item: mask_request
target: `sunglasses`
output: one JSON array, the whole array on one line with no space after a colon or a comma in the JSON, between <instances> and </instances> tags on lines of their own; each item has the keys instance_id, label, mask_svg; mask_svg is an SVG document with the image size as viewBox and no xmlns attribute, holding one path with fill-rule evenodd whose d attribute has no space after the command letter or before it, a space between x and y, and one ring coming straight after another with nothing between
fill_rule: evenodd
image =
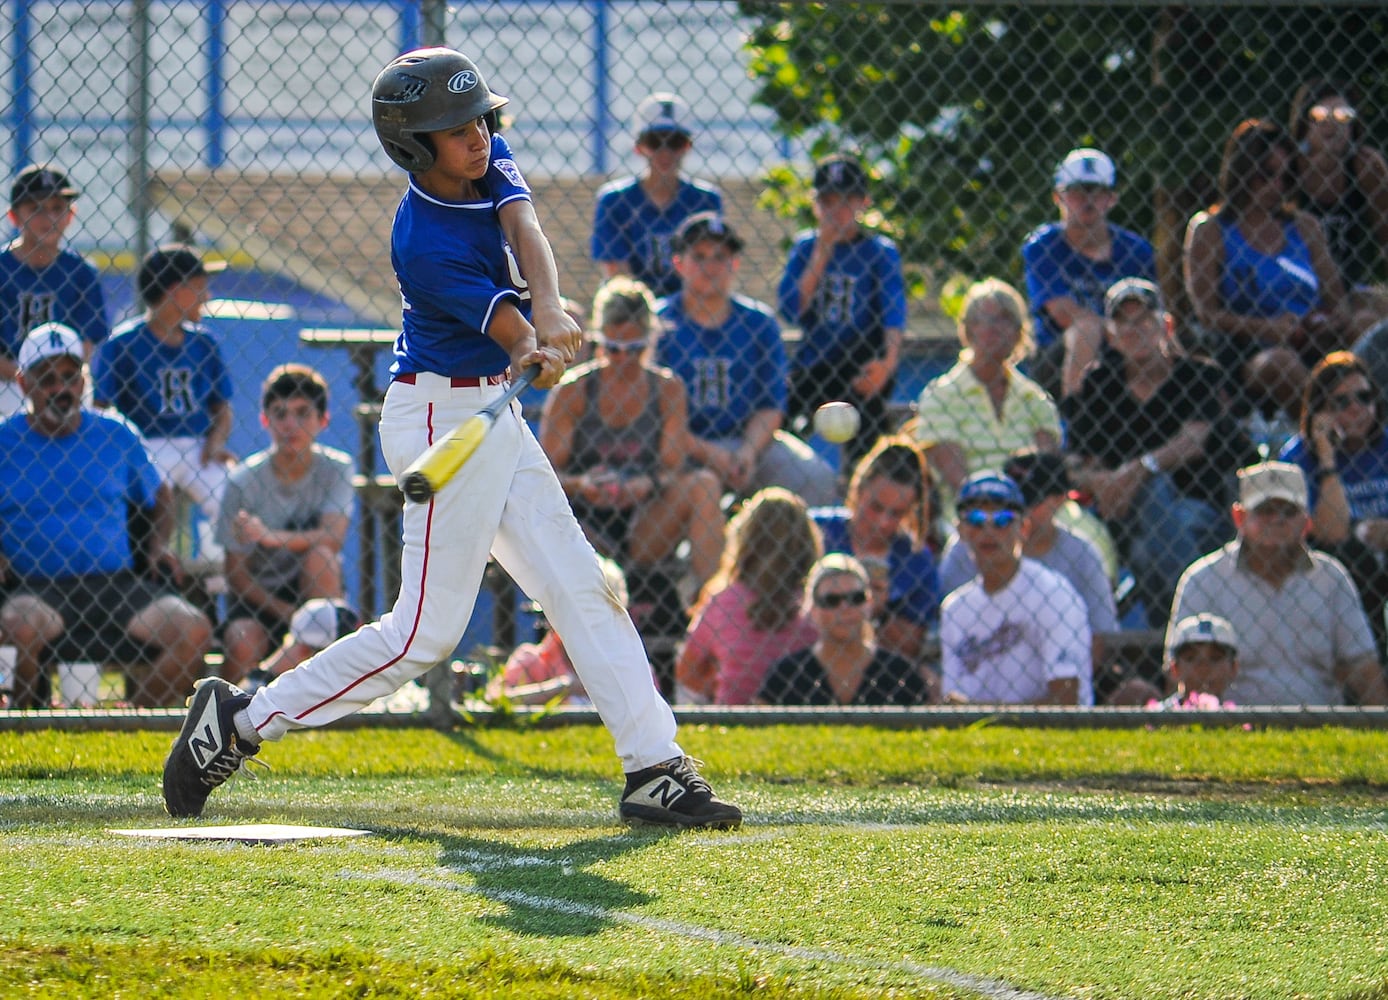
<instances>
[{"instance_id":1,"label":"sunglasses","mask_svg":"<svg viewBox=\"0 0 1388 1000\"><path fill-rule=\"evenodd\" d=\"M1327 408L1333 413L1341 413L1349 409L1351 405L1356 404L1365 408L1373 406L1375 402L1375 397L1373 392L1368 389L1355 392L1338 394L1329 396L1327 400Z\"/></svg>"},{"instance_id":2,"label":"sunglasses","mask_svg":"<svg viewBox=\"0 0 1388 1000\"><path fill-rule=\"evenodd\" d=\"M610 353L639 352L645 349L648 345L648 341L644 340L624 341L604 341L603 346L604 350Z\"/></svg>"},{"instance_id":3,"label":"sunglasses","mask_svg":"<svg viewBox=\"0 0 1388 1000\"><path fill-rule=\"evenodd\" d=\"M677 151L685 149L690 145L691 141L689 137L675 132L662 132L658 133L649 133L641 138L640 144L646 148L654 151L663 150L670 150Z\"/></svg>"},{"instance_id":4,"label":"sunglasses","mask_svg":"<svg viewBox=\"0 0 1388 1000\"><path fill-rule=\"evenodd\" d=\"M1340 124L1347 124L1357 120L1357 113L1354 108L1340 106L1332 107L1317 105L1309 109L1307 113L1308 117L1311 121L1319 123L1332 120Z\"/></svg>"},{"instance_id":5,"label":"sunglasses","mask_svg":"<svg viewBox=\"0 0 1388 1000\"><path fill-rule=\"evenodd\" d=\"M860 607L866 604L868 596L864 590L857 590L844 593L836 593L816 595L814 603L819 607L827 609L837 609L845 606Z\"/></svg>"},{"instance_id":6,"label":"sunglasses","mask_svg":"<svg viewBox=\"0 0 1388 1000\"><path fill-rule=\"evenodd\" d=\"M978 509L971 509L961 514L961 519L963 523L975 528L980 528L990 525L995 528L1001 529L1009 527L1021 517L1020 513L1010 509L999 510L990 512Z\"/></svg>"}]
</instances>

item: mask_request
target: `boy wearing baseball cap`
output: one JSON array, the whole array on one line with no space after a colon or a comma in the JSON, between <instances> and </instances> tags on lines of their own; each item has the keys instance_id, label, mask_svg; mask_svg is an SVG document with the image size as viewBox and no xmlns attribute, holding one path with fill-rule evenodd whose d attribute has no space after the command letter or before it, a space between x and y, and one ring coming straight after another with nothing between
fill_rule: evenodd
<instances>
[{"instance_id":1,"label":"boy wearing baseball cap","mask_svg":"<svg viewBox=\"0 0 1388 1000\"><path fill-rule=\"evenodd\" d=\"M23 394L17 384L16 355L27 332L42 324L57 322L76 331L85 343L84 356L89 358L95 345L104 340L110 332L99 278L95 268L80 256L62 245L64 236L75 216L73 204L80 192L60 169L46 164L26 166L11 182L8 218L20 235L0 253L0 417L16 412L23 406Z\"/></svg>"},{"instance_id":2,"label":"boy wearing baseball cap","mask_svg":"<svg viewBox=\"0 0 1388 1000\"><path fill-rule=\"evenodd\" d=\"M202 309L208 300L208 277L226 268L225 262L204 260L191 246L171 243L152 250L143 260L137 276L137 286L146 314L121 324L96 353L93 363L94 398L99 406L112 406L142 431L164 479L199 504L209 524L215 524L229 464L235 459L225 447L232 428L231 377L216 339L200 324Z\"/></svg>"},{"instance_id":3,"label":"boy wearing baseball cap","mask_svg":"<svg viewBox=\"0 0 1388 1000\"><path fill-rule=\"evenodd\" d=\"M1085 147L1072 150L1055 169L1052 198L1060 213L1060 221L1042 225L1026 237L1021 249L1027 294L1033 313L1037 355L1031 373L1058 401L1077 389L1089 364L1098 356L1103 340L1104 292L1120 278L1132 276L1156 281L1155 250L1150 242L1138 234L1108 222L1108 215L1117 203L1116 169L1112 159L1101 150Z\"/></svg>"},{"instance_id":4,"label":"boy wearing baseball cap","mask_svg":"<svg viewBox=\"0 0 1388 1000\"><path fill-rule=\"evenodd\" d=\"M794 427L826 401L842 400L855 404L862 418L857 434L848 442L845 461L851 464L889 430L888 405L893 388L908 313L900 254L892 239L864 228L863 214L869 204L867 171L856 156L839 153L818 161L813 174L815 228L797 234L778 287L778 308L784 322L801 327L803 335L790 375L788 418Z\"/></svg>"},{"instance_id":5,"label":"boy wearing baseball cap","mask_svg":"<svg viewBox=\"0 0 1388 1000\"><path fill-rule=\"evenodd\" d=\"M1166 710L1202 710L1234 707L1232 702L1224 701L1222 697L1238 671L1238 641L1232 625L1224 618L1208 612L1183 618L1173 628L1167 653L1167 673L1175 690L1166 698L1148 703L1147 708Z\"/></svg>"},{"instance_id":6,"label":"boy wearing baseball cap","mask_svg":"<svg viewBox=\"0 0 1388 1000\"><path fill-rule=\"evenodd\" d=\"M999 471L983 470L963 481L957 499L959 537L969 548L978 569L976 577L946 597L941 610L942 689L947 702L1093 705L1091 633L1084 601L1065 578L1022 554L1022 520L1026 502L1016 482Z\"/></svg>"},{"instance_id":7,"label":"boy wearing baseball cap","mask_svg":"<svg viewBox=\"0 0 1388 1000\"><path fill-rule=\"evenodd\" d=\"M662 331L656 343L656 361L682 379L688 393L689 457L693 463L716 472L724 488L750 495L765 486L778 485L795 492L811 507L836 504L838 496L835 471L803 441L784 430L788 364L779 324L767 304L733 293L744 241L722 216L707 211L688 217L676 232L673 243L674 263L683 283L679 292L662 301L659 316Z\"/></svg>"},{"instance_id":8,"label":"boy wearing baseball cap","mask_svg":"<svg viewBox=\"0 0 1388 1000\"><path fill-rule=\"evenodd\" d=\"M606 278L626 273L646 284L658 298L677 292L681 281L673 269L671 243L673 235L684 220L695 213L710 212L721 215L724 206L719 189L702 180L684 178L681 174L683 160L693 144L692 117L688 105L675 94L659 92L642 99L635 110L633 128L636 154L647 162L644 174L620 178L603 186L597 194L590 252Z\"/></svg>"}]
</instances>

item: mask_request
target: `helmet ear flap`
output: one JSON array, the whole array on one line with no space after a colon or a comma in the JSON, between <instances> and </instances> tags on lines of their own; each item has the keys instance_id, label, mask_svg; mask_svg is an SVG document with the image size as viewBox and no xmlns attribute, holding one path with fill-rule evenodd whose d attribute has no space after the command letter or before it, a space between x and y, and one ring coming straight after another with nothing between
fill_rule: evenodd
<instances>
[{"instance_id":1,"label":"helmet ear flap","mask_svg":"<svg viewBox=\"0 0 1388 1000\"><path fill-rule=\"evenodd\" d=\"M499 110L492 109L482 117L487 127L489 134L494 135L499 132L501 123Z\"/></svg>"}]
</instances>

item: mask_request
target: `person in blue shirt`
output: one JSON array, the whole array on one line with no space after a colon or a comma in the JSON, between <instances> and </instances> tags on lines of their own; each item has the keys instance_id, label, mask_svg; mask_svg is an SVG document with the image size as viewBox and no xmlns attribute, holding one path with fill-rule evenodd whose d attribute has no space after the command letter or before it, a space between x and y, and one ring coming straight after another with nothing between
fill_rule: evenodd
<instances>
[{"instance_id":1,"label":"person in blue shirt","mask_svg":"<svg viewBox=\"0 0 1388 1000\"><path fill-rule=\"evenodd\" d=\"M16 647L16 706L41 708L42 670L54 659L131 664L130 684L137 707L176 705L202 670L212 624L171 587L181 568L166 546L171 526L171 499L136 430L121 417L83 409L85 344L76 332L59 324L42 324L30 332L18 350L19 377L32 410L0 422L0 624L8 643ZM144 512L153 527L132 544L131 508Z\"/></svg>"},{"instance_id":2,"label":"person in blue shirt","mask_svg":"<svg viewBox=\"0 0 1388 1000\"><path fill-rule=\"evenodd\" d=\"M220 677L204 680L195 688L187 719L165 762L163 789L166 808L173 816L199 816L211 791L252 759L263 741L280 739L290 730L327 724L388 695L452 655L462 637L491 554L542 609L560 636L593 705L613 736L627 778L618 813L626 823L682 827L736 828L742 812L719 799L675 740L675 716L657 690L640 636L626 609L612 591L518 402L511 402L454 477L424 502L404 503L399 594L390 612L335 642L250 697ZM504 395L510 375L536 365L538 389L557 385L580 344L583 331L563 307L552 250L537 220L528 185L508 141L496 132L498 111L508 100L490 90L475 63L457 51L437 46L404 53L379 72L372 87L372 122L385 152L411 175L391 231L391 260L403 293L403 320L379 423L382 451L397 481L434 441Z\"/></svg>"},{"instance_id":3,"label":"person in blue shirt","mask_svg":"<svg viewBox=\"0 0 1388 1000\"><path fill-rule=\"evenodd\" d=\"M1330 351L1348 347L1342 283L1319 221L1288 203L1288 184L1298 151L1288 135L1273 121L1253 118L1238 124L1226 142L1219 172L1220 202L1192 217L1185 232L1184 283L1195 317L1208 341L1207 349L1241 395L1236 402L1241 413L1253 404L1266 416L1294 420L1300 406L1309 368Z\"/></svg>"},{"instance_id":4,"label":"person in blue shirt","mask_svg":"<svg viewBox=\"0 0 1388 1000\"><path fill-rule=\"evenodd\" d=\"M908 437L883 437L856 463L844 507L815 508L809 513L822 534L825 552L842 552L864 560L886 560L887 586L885 605L877 626L878 643L920 665L930 630L937 624L941 596L936 561L928 539L931 528L930 471L920 447Z\"/></svg>"},{"instance_id":5,"label":"person in blue shirt","mask_svg":"<svg viewBox=\"0 0 1388 1000\"><path fill-rule=\"evenodd\" d=\"M1119 278L1136 277L1156 281L1155 251L1148 239L1108 221L1108 216L1118 202L1116 169L1111 158L1097 148L1072 149L1056 170L1052 197L1060 213L1060 220L1040 226L1026 237L1021 248L1027 295L1033 314L1037 355L1031 366L1031 374L1057 401L1077 391L1090 364L1097 359L1103 345L1103 306L1105 293Z\"/></svg>"},{"instance_id":6,"label":"person in blue shirt","mask_svg":"<svg viewBox=\"0 0 1388 1000\"><path fill-rule=\"evenodd\" d=\"M682 222L692 214L708 211L722 214L722 193L704 181L682 177L682 162L694 143L688 104L672 93L655 93L642 100L635 111L635 152L647 163L643 175L620 178L605 185L597 193L590 252L606 279L625 273L641 281L659 298L678 291L680 280L672 265L671 238Z\"/></svg>"},{"instance_id":7,"label":"person in blue shirt","mask_svg":"<svg viewBox=\"0 0 1388 1000\"><path fill-rule=\"evenodd\" d=\"M861 217L869 202L867 173L856 157L838 153L816 163L813 176L816 228L797 235L779 284L778 303L782 319L802 329L801 342L791 369L788 410L791 427L799 427L822 403L841 399L857 406L861 419L858 433L845 444L845 460L854 462L882 435L890 432L888 404L893 390L907 318L907 304L900 255L892 239L865 230Z\"/></svg>"},{"instance_id":8,"label":"person in blue shirt","mask_svg":"<svg viewBox=\"0 0 1388 1000\"><path fill-rule=\"evenodd\" d=\"M19 234L0 254L0 417L20 410L24 396L17 382L16 354L27 332L44 323L57 322L75 330L83 339L86 358L110 333L101 284L94 266L63 245L64 236L75 217L74 203L80 192L60 169L47 163L24 167L11 183L9 220Z\"/></svg>"},{"instance_id":9,"label":"person in blue shirt","mask_svg":"<svg viewBox=\"0 0 1388 1000\"><path fill-rule=\"evenodd\" d=\"M656 346L656 361L682 379L687 390L691 461L717 473L725 489L748 495L773 484L790 490L811 506L831 505L837 498L834 470L801 440L783 430L787 397L788 362L778 321L766 304L733 292L744 240L716 213L700 213L689 217L676 233L673 259L684 284L680 292L662 301L658 313L661 327Z\"/></svg>"},{"instance_id":10,"label":"person in blue shirt","mask_svg":"<svg viewBox=\"0 0 1388 1000\"><path fill-rule=\"evenodd\" d=\"M95 402L98 407L112 406L140 429L165 480L199 504L209 523L215 525L230 463L236 459L226 448L232 428L232 382L219 345L211 333L200 325L201 311L208 299L209 275L225 268L225 262L202 260L190 245L168 244L148 253L137 274L138 291L146 309L144 316L122 323L97 351L92 364Z\"/></svg>"}]
</instances>

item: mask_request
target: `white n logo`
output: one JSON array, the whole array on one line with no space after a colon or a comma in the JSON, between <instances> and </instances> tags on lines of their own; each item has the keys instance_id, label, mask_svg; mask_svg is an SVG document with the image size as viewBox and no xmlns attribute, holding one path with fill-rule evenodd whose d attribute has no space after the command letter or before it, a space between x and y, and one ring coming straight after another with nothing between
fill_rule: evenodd
<instances>
[{"instance_id":1,"label":"white n logo","mask_svg":"<svg viewBox=\"0 0 1388 1000\"><path fill-rule=\"evenodd\" d=\"M658 783L651 787L647 798L654 799L658 798L662 807L667 808L685 794L685 788L677 782L670 778L664 778Z\"/></svg>"},{"instance_id":2,"label":"white n logo","mask_svg":"<svg viewBox=\"0 0 1388 1000\"><path fill-rule=\"evenodd\" d=\"M216 698L208 698L202 715L198 720L194 732L200 734L189 737L189 749L199 770L205 770L222 749L220 727L218 723Z\"/></svg>"}]
</instances>

